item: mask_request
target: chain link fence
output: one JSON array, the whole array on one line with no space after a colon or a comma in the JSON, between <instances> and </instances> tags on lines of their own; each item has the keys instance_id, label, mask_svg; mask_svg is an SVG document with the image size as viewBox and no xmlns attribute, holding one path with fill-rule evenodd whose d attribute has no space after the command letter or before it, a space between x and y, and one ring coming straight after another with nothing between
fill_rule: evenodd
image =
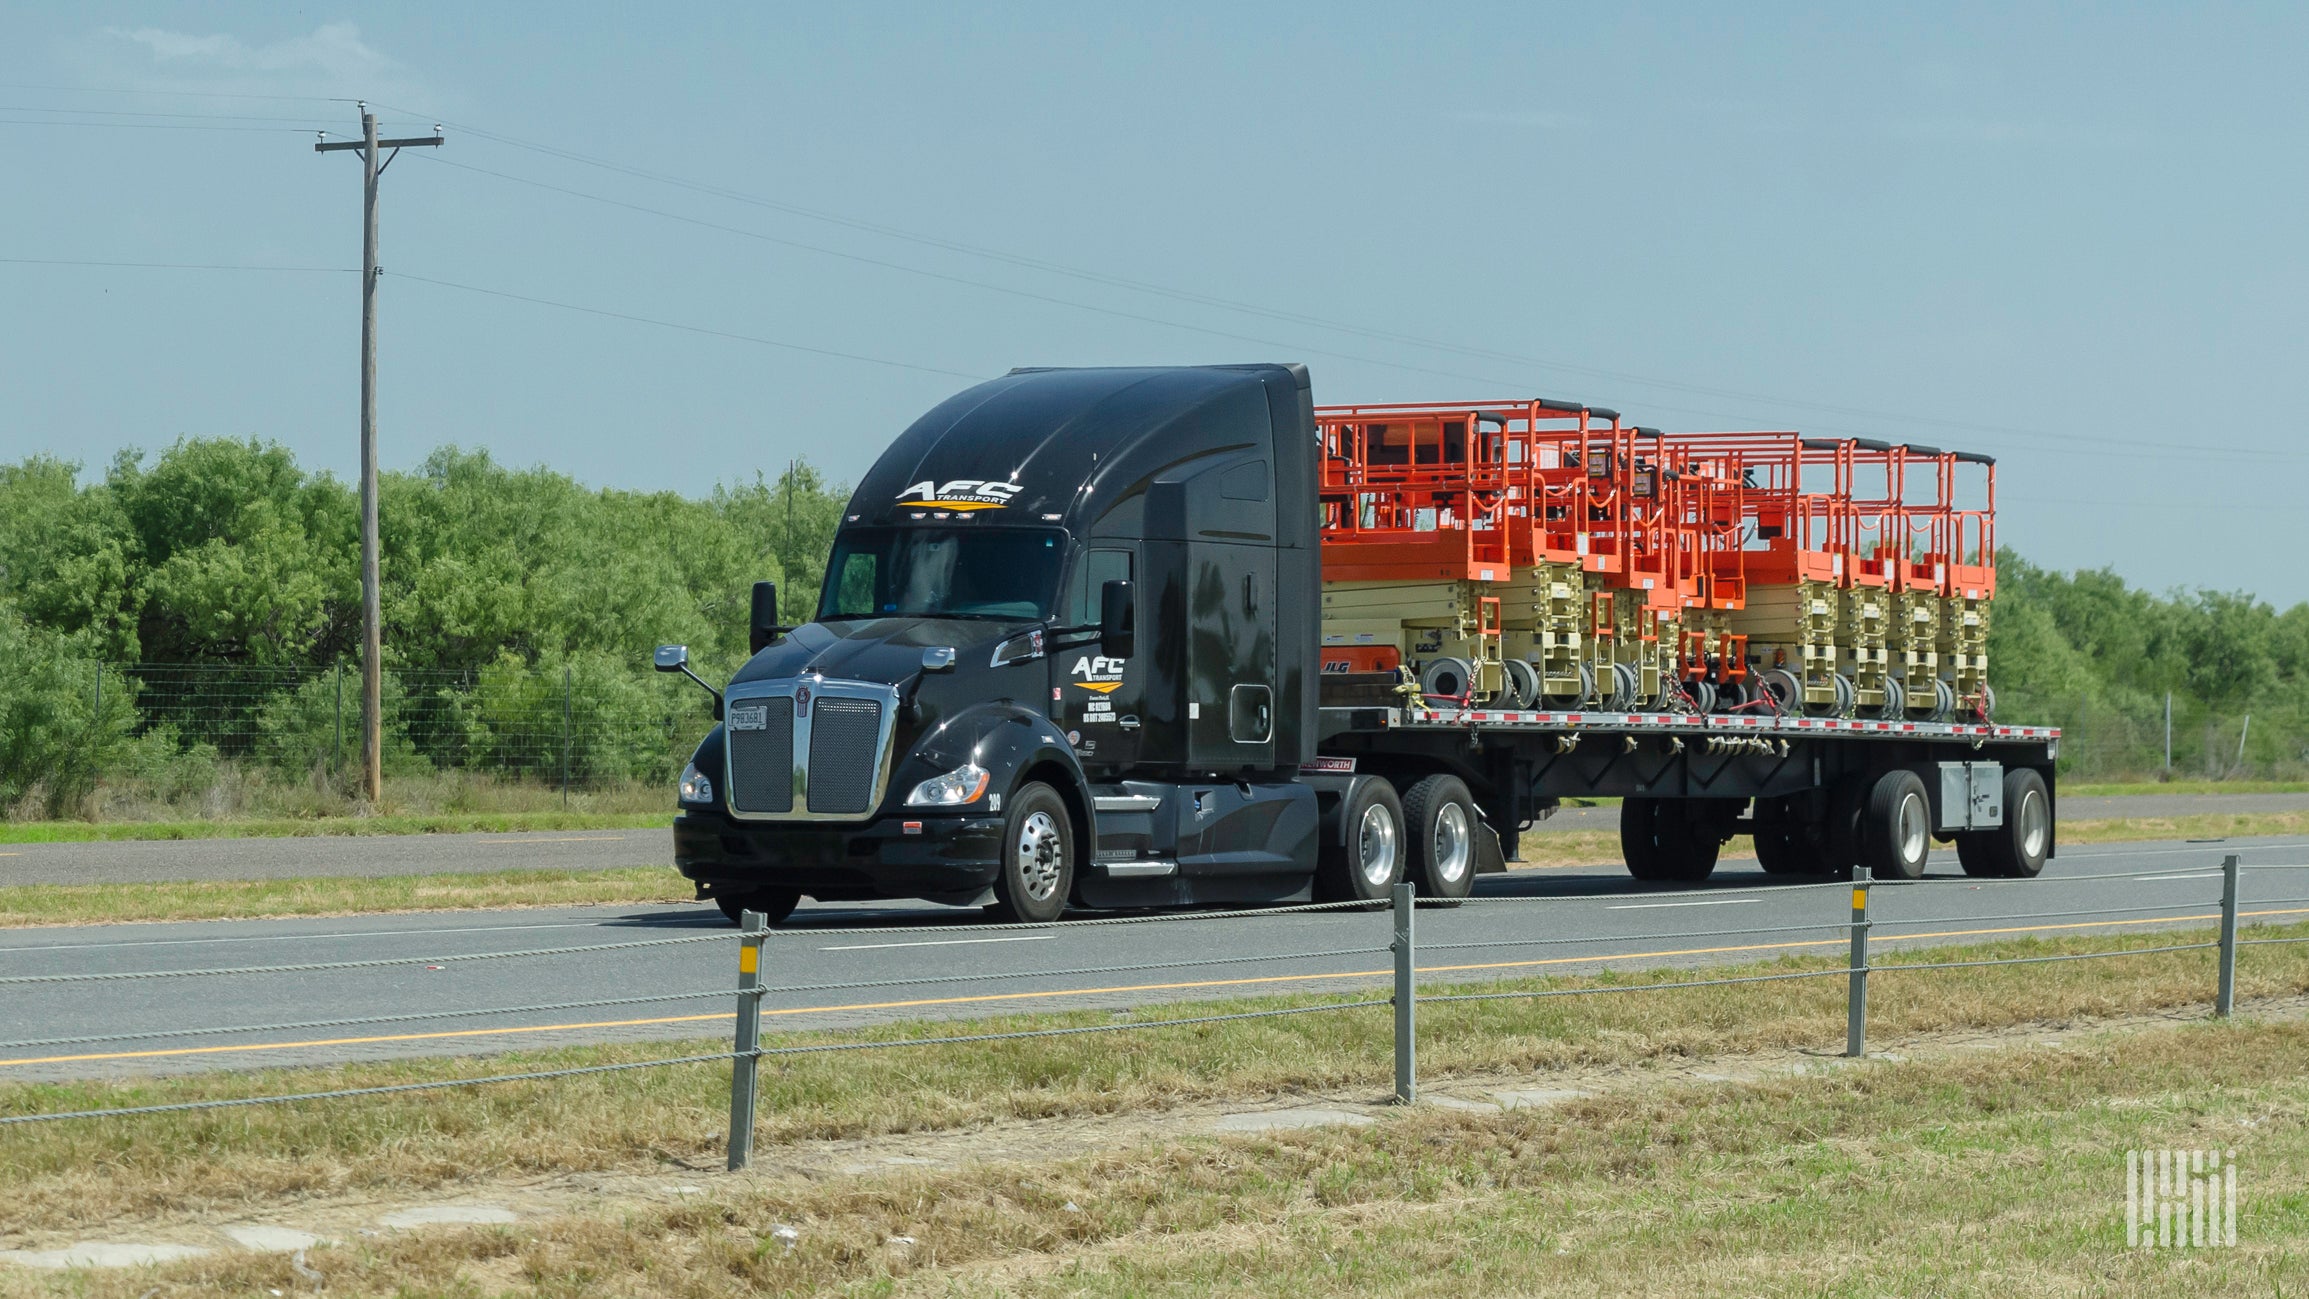
<instances>
[{"instance_id":1,"label":"chain link fence","mask_svg":"<svg viewBox=\"0 0 2309 1299\"><path fill-rule=\"evenodd\" d=\"M2009 710L2000 707L1999 716L2059 728L2062 734L2058 768L2068 779L2209 781L2309 779L2309 720L2290 708L2256 711L2243 708L2217 709L2183 698L2126 703L2081 697L2032 702Z\"/></svg>"},{"instance_id":2,"label":"chain link fence","mask_svg":"<svg viewBox=\"0 0 2309 1299\"><path fill-rule=\"evenodd\" d=\"M549 787L588 789L629 783L669 783L712 723L702 694L692 686L600 656L538 666L508 663L454 671L411 669L385 672L382 684L383 751L387 778L469 771ZM88 679L98 780L164 776L174 767L236 763L287 780L350 779L360 766L361 677L357 666L293 667L205 664L102 664Z\"/></svg>"}]
</instances>

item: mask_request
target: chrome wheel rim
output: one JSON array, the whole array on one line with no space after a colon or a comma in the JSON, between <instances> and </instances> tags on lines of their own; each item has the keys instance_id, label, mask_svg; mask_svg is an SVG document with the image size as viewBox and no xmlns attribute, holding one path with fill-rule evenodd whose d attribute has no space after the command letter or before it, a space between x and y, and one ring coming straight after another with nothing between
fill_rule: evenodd
<instances>
[{"instance_id":1,"label":"chrome wheel rim","mask_svg":"<svg viewBox=\"0 0 2309 1299\"><path fill-rule=\"evenodd\" d=\"M1897 843L1902 863L1911 867L1925 860L1930 830L1928 809L1922 796L1911 792L1901 802L1897 818Z\"/></svg>"},{"instance_id":2,"label":"chrome wheel rim","mask_svg":"<svg viewBox=\"0 0 2309 1299\"><path fill-rule=\"evenodd\" d=\"M1472 860L1472 836L1465 807L1456 801L1445 804L1437 814L1431 848L1434 869L1438 883L1455 883L1466 874Z\"/></svg>"},{"instance_id":3,"label":"chrome wheel rim","mask_svg":"<svg viewBox=\"0 0 2309 1299\"><path fill-rule=\"evenodd\" d=\"M2020 830L2020 845L2024 857L2032 861L2042 856L2049 835L2049 820L2042 795L2032 788L2024 796L2018 817Z\"/></svg>"},{"instance_id":4,"label":"chrome wheel rim","mask_svg":"<svg viewBox=\"0 0 2309 1299\"><path fill-rule=\"evenodd\" d=\"M1360 871L1367 884L1375 888L1390 886L1396 874L1397 832L1395 822L1383 805L1375 803L1365 808L1358 829L1358 863Z\"/></svg>"},{"instance_id":5,"label":"chrome wheel rim","mask_svg":"<svg viewBox=\"0 0 2309 1299\"><path fill-rule=\"evenodd\" d=\"M1063 864L1063 844L1059 825L1049 812L1038 810L1029 814L1020 825L1015 853L1018 877L1028 898L1037 902L1047 901L1058 890Z\"/></svg>"}]
</instances>

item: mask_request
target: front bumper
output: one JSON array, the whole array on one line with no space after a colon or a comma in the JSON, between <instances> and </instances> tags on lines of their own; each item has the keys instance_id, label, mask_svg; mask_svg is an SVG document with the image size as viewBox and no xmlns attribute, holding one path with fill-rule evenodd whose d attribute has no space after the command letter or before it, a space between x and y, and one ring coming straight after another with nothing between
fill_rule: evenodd
<instances>
[{"instance_id":1,"label":"front bumper","mask_svg":"<svg viewBox=\"0 0 2309 1299\"><path fill-rule=\"evenodd\" d=\"M999 868L1003 823L1002 817L917 816L885 818L853 825L831 825L821 822L759 822L735 820L717 811L690 809L676 816L673 824L676 869L698 885L700 897L787 888L821 901L908 898L970 903L992 886ZM906 824L920 825L919 832L906 833Z\"/></svg>"}]
</instances>

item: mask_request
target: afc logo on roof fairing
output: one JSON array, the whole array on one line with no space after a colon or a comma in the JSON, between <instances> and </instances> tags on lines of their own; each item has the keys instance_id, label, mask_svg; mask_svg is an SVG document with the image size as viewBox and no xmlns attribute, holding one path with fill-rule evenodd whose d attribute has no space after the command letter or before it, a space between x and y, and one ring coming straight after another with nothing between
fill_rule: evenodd
<instances>
[{"instance_id":1,"label":"afc logo on roof fairing","mask_svg":"<svg viewBox=\"0 0 2309 1299\"><path fill-rule=\"evenodd\" d=\"M931 480L919 482L900 492L896 503L902 507L912 506L966 512L1006 507L1023 486L1015 482L992 480L957 479L941 483Z\"/></svg>"}]
</instances>

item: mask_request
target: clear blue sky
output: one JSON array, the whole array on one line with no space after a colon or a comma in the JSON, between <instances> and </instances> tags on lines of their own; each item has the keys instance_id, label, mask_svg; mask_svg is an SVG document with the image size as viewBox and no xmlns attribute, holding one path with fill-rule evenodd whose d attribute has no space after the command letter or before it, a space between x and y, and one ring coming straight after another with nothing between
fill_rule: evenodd
<instances>
[{"instance_id":1,"label":"clear blue sky","mask_svg":"<svg viewBox=\"0 0 2309 1299\"><path fill-rule=\"evenodd\" d=\"M2309 598L2300 379L2309 348L2308 9L2268 6L932 5L30 5L0 9L0 258L348 268L359 265L357 160L312 152L310 128L354 129L353 96L370 99L394 134L447 122L448 147L405 154L384 179L381 422L388 467L453 442L609 485L693 492L803 456L850 478L914 415L957 387L1016 365L1302 359L1322 401L1572 396L1670 427L1804 427L1987 450L2001 458L2004 542L2053 567L2108 565L2144 585L2248 588L2281 605ZM48 451L100 469L116 450L198 434L258 435L345 475L356 460L357 276L338 272L109 268L0 262L0 461ZM849 355L827 355L421 283L416 277Z\"/></svg>"}]
</instances>

